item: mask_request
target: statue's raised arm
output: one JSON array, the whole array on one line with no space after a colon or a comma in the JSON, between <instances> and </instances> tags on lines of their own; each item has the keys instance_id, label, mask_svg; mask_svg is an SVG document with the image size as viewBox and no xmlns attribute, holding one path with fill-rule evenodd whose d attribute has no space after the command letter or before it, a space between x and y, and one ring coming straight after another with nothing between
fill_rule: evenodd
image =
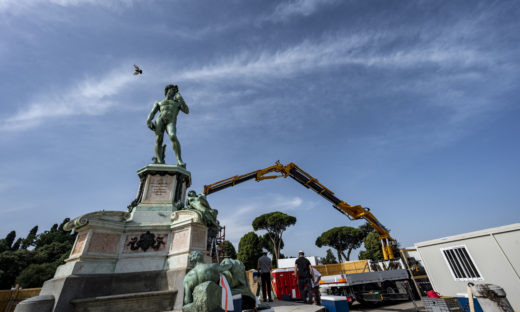
<instances>
[{"instance_id":1,"label":"statue's raised arm","mask_svg":"<svg viewBox=\"0 0 520 312\"><path fill-rule=\"evenodd\" d=\"M185 113L185 114L189 114L189 108L185 102L183 98L179 92L177 92L175 96L175 100L179 102L181 111Z\"/></svg>"},{"instance_id":2,"label":"statue's raised arm","mask_svg":"<svg viewBox=\"0 0 520 312\"><path fill-rule=\"evenodd\" d=\"M189 109L179 92L177 85L170 84L165 87L165 97L163 100L156 102L148 116L147 125L151 130L155 132L156 139L155 142L155 156L153 159L154 163L163 164L165 163L165 149L166 145L163 145L164 132L167 133L172 143L172 147L175 153L177 161L177 165L184 167L186 166L181 157L181 146L176 134L176 123L179 110L187 114L189 113ZM154 117L156 117L154 122Z\"/></svg>"}]
</instances>

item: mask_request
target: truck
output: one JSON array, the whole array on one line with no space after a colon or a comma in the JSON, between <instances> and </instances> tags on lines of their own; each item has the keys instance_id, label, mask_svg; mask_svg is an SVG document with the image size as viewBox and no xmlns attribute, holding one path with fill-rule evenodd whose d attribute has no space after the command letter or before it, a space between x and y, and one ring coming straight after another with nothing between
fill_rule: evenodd
<instances>
[{"instance_id":1,"label":"truck","mask_svg":"<svg viewBox=\"0 0 520 312\"><path fill-rule=\"evenodd\" d=\"M345 296L350 306L354 301L367 305L377 305L384 302L407 301L412 296L408 281L409 279L408 273L401 259L396 259L377 261L367 260L351 261L338 264L333 264L319 265L315 267L322 275L320 286L321 291L332 295Z\"/></svg>"},{"instance_id":2,"label":"truck","mask_svg":"<svg viewBox=\"0 0 520 312\"><path fill-rule=\"evenodd\" d=\"M284 165L277 161L274 165L244 174L235 176L204 186L203 193L208 195L250 180L263 181L263 180L289 177L307 188L312 190L325 199L332 203L332 207L352 220L364 219L378 234L382 247L383 261L367 261L365 270L352 272L343 268L341 263L339 269L332 267L335 265L315 266L323 275L320 289L328 294L346 296L350 305L355 301L367 304L376 304L387 301L408 300L411 295L408 280L408 273L401 259L395 256L393 249L397 242L391 236L387 228L371 213L370 209L359 205L351 205L340 199L329 189L312 176L293 163Z\"/></svg>"}]
</instances>

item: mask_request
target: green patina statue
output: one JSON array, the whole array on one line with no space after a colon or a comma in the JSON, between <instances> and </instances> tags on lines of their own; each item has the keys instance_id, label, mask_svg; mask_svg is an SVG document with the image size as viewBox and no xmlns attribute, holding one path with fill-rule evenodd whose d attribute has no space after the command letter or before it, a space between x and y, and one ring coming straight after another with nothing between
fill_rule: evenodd
<instances>
[{"instance_id":1,"label":"green patina statue","mask_svg":"<svg viewBox=\"0 0 520 312\"><path fill-rule=\"evenodd\" d=\"M232 266L232 264L227 264L223 265L217 264L204 264L204 257L202 251L192 251L189 256L189 260L194 267L185 275L183 283L184 289L184 304L186 305L192 303L194 299L192 295L195 287L202 283L210 281L215 283L218 285L220 277L220 273L229 270Z\"/></svg>"},{"instance_id":2,"label":"green patina statue","mask_svg":"<svg viewBox=\"0 0 520 312\"><path fill-rule=\"evenodd\" d=\"M231 268L223 273L227 280L232 291L232 295L241 294L242 296L242 307L245 309L254 309L256 302L256 296L252 292L249 287L248 281L246 276L245 265L239 260L226 258L221 261L221 266L231 265Z\"/></svg>"},{"instance_id":3,"label":"green patina statue","mask_svg":"<svg viewBox=\"0 0 520 312\"><path fill-rule=\"evenodd\" d=\"M194 267L186 275L183 282L184 288L184 304L183 311L188 312L196 311L197 312L208 312L220 306L220 296L215 290L214 286L218 286L220 274L225 276L233 295L242 294L243 309L253 309L256 305L256 297L251 291L248 284L244 264L240 261L227 258L223 260L220 264L203 264L203 253L199 251L194 251L190 253L189 260L193 263ZM269 305L262 305L258 308L269 308ZM211 297L216 300L207 300Z\"/></svg>"},{"instance_id":4,"label":"green patina statue","mask_svg":"<svg viewBox=\"0 0 520 312\"><path fill-rule=\"evenodd\" d=\"M181 146L176 134L176 123L179 110L189 115L189 109L178 90L178 86L170 84L165 87L165 99L162 100L155 103L147 119L147 125L151 130L155 132L156 137L155 144L155 156L153 159L154 163L164 164L165 152L166 145L162 144L165 130L171 140L173 149L175 153L177 161L177 165L184 167L186 166L181 157ZM159 113L154 123L153 119L158 111Z\"/></svg>"},{"instance_id":5,"label":"green patina statue","mask_svg":"<svg viewBox=\"0 0 520 312\"><path fill-rule=\"evenodd\" d=\"M209 228L213 227L219 229L220 229L220 225L217 219L218 210L211 208L209 202L204 194L198 194L194 191L190 190L187 195L186 204L186 209L198 211L201 216L202 222Z\"/></svg>"},{"instance_id":6,"label":"green patina statue","mask_svg":"<svg viewBox=\"0 0 520 312\"><path fill-rule=\"evenodd\" d=\"M187 195L185 209L196 211L201 217L202 223L207 226L208 230L207 250L213 251L216 247L215 243L217 243L215 239L219 232L221 228L218 219L217 221L218 210L211 208L207 199L204 194L198 194L194 191L190 190Z\"/></svg>"}]
</instances>

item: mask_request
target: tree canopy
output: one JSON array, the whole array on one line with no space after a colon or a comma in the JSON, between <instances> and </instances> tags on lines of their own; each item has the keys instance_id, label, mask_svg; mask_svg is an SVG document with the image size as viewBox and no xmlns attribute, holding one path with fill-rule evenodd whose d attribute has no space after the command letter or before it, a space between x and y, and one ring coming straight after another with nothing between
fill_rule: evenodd
<instances>
[{"instance_id":1,"label":"tree canopy","mask_svg":"<svg viewBox=\"0 0 520 312\"><path fill-rule=\"evenodd\" d=\"M379 260L383 260L384 258L382 250L382 245L380 240L379 235L368 223L366 223L358 228L364 233L363 238L364 236L363 242L365 249L359 253L358 257L360 260L364 259L368 259L376 261ZM399 255L399 243L395 241L395 244L391 247L395 257Z\"/></svg>"},{"instance_id":2,"label":"tree canopy","mask_svg":"<svg viewBox=\"0 0 520 312\"><path fill-rule=\"evenodd\" d=\"M325 264L337 264L338 262L331 249L327 249L326 254L326 256L323 260L322 258L322 263Z\"/></svg>"},{"instance_id":3,"label":"tree canopy","mask_svg":"<svg viewBox=\"0 0 520 312\"><path fill-rule=\"evenodd\" d=\"M223 242L223 246L224 256L233 259L237 259L237 254L235 249L233 245L230 241L227 240Z\"/></svg>"},{"instance_id":4,"label":"tree canopy","mask_svg":"<svg viewBox=\"0 0 520 312\"><path fill-rule=\"evenodd\" d=\"M254 231L263 230L267 231L267 236L270 240L272 244L272 253L276 260L280 259L280 251L283 247L283 242L282 237L283 233L288 227L293 225L296 223L297 219L294 217L278 211L264 214L254 219L252 223Z\"/></svg>"},{"instance_id":5,"label":"tree canopy","mask_svg":"<svg viewBox=\"0 0 520 312\"><path fill-rule=\"evenodd\" d=\"M365 237L370 233L377 233L375 229L367 222L362 225L358 227L363 233L363 237Z\"/></svg>"},{"instance_id":6,"label":"tree canopy","mask_svg":"<svg viewBox=\"0 0 520 312\"><path fill-rule=\"evenodd\" d=\"M41 287L44 281L52 277L58 265L62 264L69 254L72 248L76 235L75 233L67 232L63 230L63 225L71 219L66 218L61 224L54 224L49 230L37 235L38 225L32 228L27 237L16 239L16 231L11 231L4 239L0 239L0 289L9 289L17 283L22 287L26 288L31 287Z\"/></svg>"},{"instance_id":7,"label":"tree canopy","mask_svg":"<svg viewBox=\"0 0 520 312\"><path fill-rule=\"evenodd\" d=\"M362 241L363 237L363 233L360 229L346 226L336 227L324 232L317 238L315 243L317 247L329 246L336 249L338 257L339 262L342 262L343 258L346 262L350 260L350 255L352 250L357 248L361 246Z\"/></svg>"},{"instance_id":8,"label":"tree canopy","mask_svg":"<svg viewBox=\"0 0 520 312\"><path fill-rule=\"evenodd\" d=\"M252 269L257 269L257 264L258 259L262 254L262 245L261 238L257 234L253 232L249 232L244 235L240 240L238 247L237 259L243 262L247 270Z\"/></svg>"},{"instance_id":9,"label":"tree canopy","mask_svg":"<svg viewBox=\"0 0 520 312\"><path fill-rule=\"evenodd\" d=\"M377 260L382 260L384 259L382 251L382 246L379 237L380 236L376 233L372 232L367 235L363 241L364 242L364 246L366 250L360 252L359 254L359 258L360 260L364 259L368 259L376 261Z\"/></svg>"}]
</instances>

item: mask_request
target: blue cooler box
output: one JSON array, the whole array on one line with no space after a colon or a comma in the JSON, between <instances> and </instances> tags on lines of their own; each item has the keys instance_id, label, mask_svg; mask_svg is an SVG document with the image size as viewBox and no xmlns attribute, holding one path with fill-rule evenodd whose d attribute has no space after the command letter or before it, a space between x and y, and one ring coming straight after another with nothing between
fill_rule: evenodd
<instances>
[{"instance_id":1,"label":"blue cooler box","mask_svg":"<svg viewBox=\"0 0 520 312\"><path fill-rule=\"evenodd\" d=\"M234 312L242 312L242 295L240 294L238 294L233 296L233 300Z\"/></svg>"},{"instance_id":2,"label":"blue cooler box","mask_svg":"<svg viewBox=\"0 0 520 312\"><path fill-rule=\"evenodd\" d=\"M469 299L466 297L457 297L458 300L461 306L464 311L469 311ZM477 299L475 297L474 300L474 304L475 312L483 312L483 311Z\"/></svg>"},{"instance_id":3,"label":"blue cooler box","mask_svg":"<svg viewBox=\"0 0 520 312\"><path fill-rule=\"evenodd\" d=\"M321 296L321 301L323 306L330 312L348 312L349 310L348 302L346 297L342 296Z\"/></svg>"}]
</instances>

